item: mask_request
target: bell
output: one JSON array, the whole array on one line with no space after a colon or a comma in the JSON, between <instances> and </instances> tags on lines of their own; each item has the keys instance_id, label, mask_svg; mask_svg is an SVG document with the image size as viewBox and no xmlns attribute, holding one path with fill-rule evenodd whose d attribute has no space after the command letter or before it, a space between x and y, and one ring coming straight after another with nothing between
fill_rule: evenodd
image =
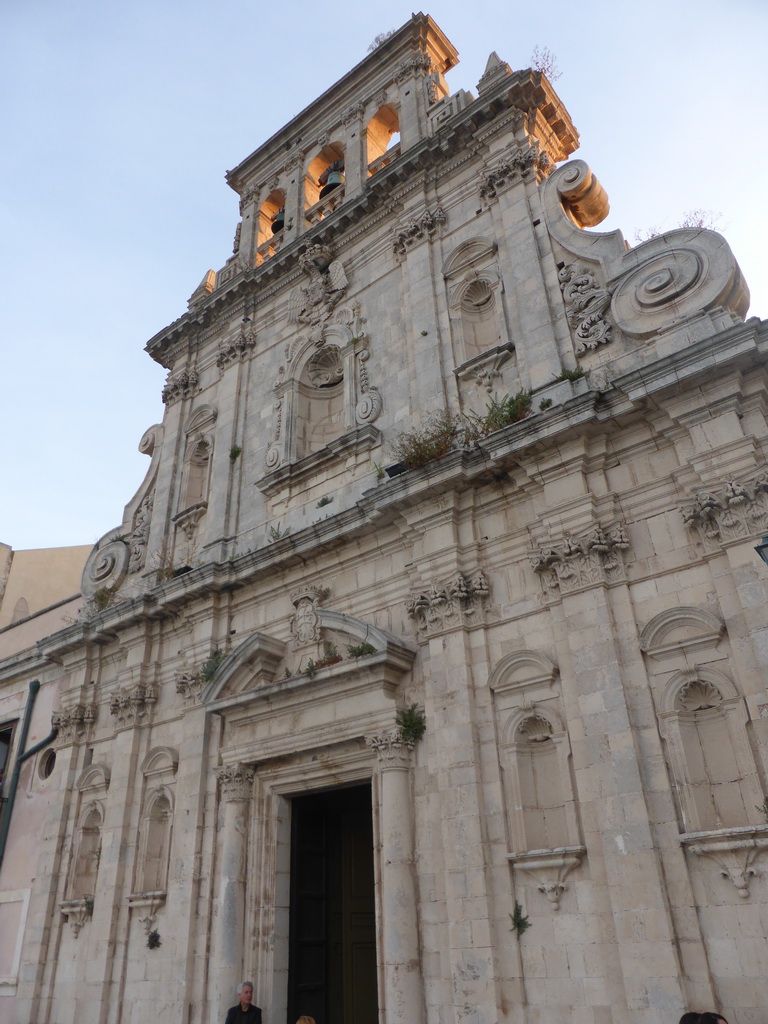
<instances>
[{"instance_id":1,"label":"bell","mask_svg":"<svg viewBox=\"0 0 768 1024\"><path fill-rule=\"evenodd\" d=\"M276 214L271 223L272 233L275 234L279 232L283 229L285 221L285 208L281 207Z\"/></svg>"},{"instance_id":2,"label":"bell","mask_svg":"<svg viewBox=\"0 0 768 1024\"><path fill-rule=\"evenodd\" d=\"M345 183L345 178L343 172L336 170L328 172L327 182L321 190L318 197L321 199L336 188Z\"/></svg>"}]
</instances>

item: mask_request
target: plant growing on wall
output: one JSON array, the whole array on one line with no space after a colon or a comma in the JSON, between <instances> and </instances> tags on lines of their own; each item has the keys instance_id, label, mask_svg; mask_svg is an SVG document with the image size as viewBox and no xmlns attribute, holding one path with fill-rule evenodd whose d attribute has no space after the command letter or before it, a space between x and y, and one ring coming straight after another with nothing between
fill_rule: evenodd
<instances>
[{"instance_id":1,"label":"plant growing on wall","mask_svg":"<svg viewBox=\"0 0 768 1024\"><path fill-rule=\"evenodd\" d=\"M213 678L222 661L224 660L224 654L217 648L212 651L209 658L203 663L199 675L204 682L210 682Z\"/></svg>"},{"instance_id":2,"label":"plant growing on wall","mask_svg":"<svg viewBox=\"0 0 768 1024\"><path fill-rule=\"evenodd\" d=\"M351 658L357 658L376 653L376 648L368 642L364 641L358 645L354 645L348 648L348 653Z\"/></svg>"},{"instance_id":3,"label":"plant growing on wall","mask_svg":"<svg viewBox=\"0 0 768 1024\"><path fill-rule=\"evenodd\" d=\"M519 939L522 934L531 926L528 915L524 914L521 904L516 900L514 906L514 912L510 914L512 930L516 932Z\"/></svg>"},{"instance_id":4,"label":"plant growing on wall","mask_svg":"<svg viewBox=\"0 0 768 1024\"><path fill-rule=\"evenodd\" d=\"M426 721L423 708L414 702L409 707L399 709L396 715L396 724L398 728L400 737L404 742L416 743L422 738L426 730Z\"/></svg>"}]
</instances>

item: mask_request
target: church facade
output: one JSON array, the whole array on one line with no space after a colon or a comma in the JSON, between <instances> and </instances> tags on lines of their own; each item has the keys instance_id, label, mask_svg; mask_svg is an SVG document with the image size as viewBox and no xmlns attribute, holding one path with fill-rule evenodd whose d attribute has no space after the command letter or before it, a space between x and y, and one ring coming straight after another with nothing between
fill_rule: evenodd
<instances>
[{"instance_id":1,"label":"church facade","mask_svg":"<svg viewBox=\"0 0 768 1024\"><path fill-rule=\"evenodd\" d=\"M17 968L0 1001L16 1024L136 1024L146 1021L220 1022L240 980L252 977L266 1024L312 1015L319 1024L557 1024L632 1024L715 1007L742 1024L765 1022L768 885L768 572L753 548L768 526L767 324L745 319L749 294L726 240L710 230L678 229L629 248L619 232L599 233L608 198L588 164L573 158L579 134L543 73L512 70L493 53L473 95L445 84L458 53L431 19L418 14L227 175L241 210L232 258L204 277L181 317L147 343L148 354L167 368L164 418L140 440L150 464L143 485L86 561L78 619L0 664L3 686L21 694L32 677L55 696L56 765L36 806L40 824L18 929Z\"/></svg>"}]
</instances>

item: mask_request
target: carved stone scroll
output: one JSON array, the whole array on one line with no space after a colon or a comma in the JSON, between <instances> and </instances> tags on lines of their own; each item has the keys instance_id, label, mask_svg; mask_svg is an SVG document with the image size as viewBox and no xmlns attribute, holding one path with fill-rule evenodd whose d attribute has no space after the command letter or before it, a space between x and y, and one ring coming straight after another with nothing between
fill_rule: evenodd
<instances>
[{"instance_id":1,"label":"carved stone scroll","mask_svg":"<svg viewBox=\"0 0 768 1024\"><path fill-rule=\"evenodd\" d=\"M567 534L562 542L556 545L541 545L531 556L531 567L539 576L545 595L553 597L602 583L613 583L626 579L625 554L629 547L629 543L625 528L620 523L608 528L597 526L579 539Z\"/></svg>"},{"instance_id":2,"label":"carved stone scroll","mask_svg":"<svg viewBox=\"0 0 768 1024\"><path fill-rule=\"evenodd\" d=\"M418 636L425 638L458 626L471 626L483 622L489 594L488 582L482 570L477 570L471 576L458 571L443 585L434 580L426 591L411 594L406 602L406 610L416 623Z\"/></svg>"},{"instance_id":3,"label":"carved stone scroll","mask_svg":"<svg viewBox=\"0 0 768 1024\"><path fill-rule=\"evenodd\" d=\"M580 343L576 351L579 356L611 341L612 327L606 316L611 300L610 292L599 284L594 271L581 264L568 264L559 271L558 277L565 305L568 322L576 337Z\"/></svg>"}]
</instances>

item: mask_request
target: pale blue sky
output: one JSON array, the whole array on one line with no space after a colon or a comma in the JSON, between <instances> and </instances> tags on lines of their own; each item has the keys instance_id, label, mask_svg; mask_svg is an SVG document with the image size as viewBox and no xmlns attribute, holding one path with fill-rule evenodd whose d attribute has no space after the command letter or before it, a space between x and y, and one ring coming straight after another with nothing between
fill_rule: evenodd
<instances>
[{"instance_id":1,"label":"pale blue sky","mask_svg":"<svg viewBox=\"0 0 768 1024\"><path fill-rule=\"evenodd\" d=\"M145 428L161 420L164 371L143 352L146 340L186 310L186 300L209 268L219 269L229 256L238 215L237 197L222 176L362 58L372 37L409 19L412 3L362 4L348 0L323 4L182 0L6 0L0 7L0 189L3 370L0 427L5 444L1 468L0 539L18 549L92 543L117 523L149 464L136 448ZM603 228L620 227L631 241L637 228L671 228L693 207L715 211L751 288L751 315L768 316L768 278L763 250L768 232L766 110L768 95L768 5L762 0L649 0L642 4L553 0L539 4L436 0L429 12L460 51L461 64L447 78L452 89L474 89L492 49L513 67L527 67L536 44L555 51L562 76L555 84L581 135L581 151L608 192L613 212Z\"/></svg>"}]
</instances>

